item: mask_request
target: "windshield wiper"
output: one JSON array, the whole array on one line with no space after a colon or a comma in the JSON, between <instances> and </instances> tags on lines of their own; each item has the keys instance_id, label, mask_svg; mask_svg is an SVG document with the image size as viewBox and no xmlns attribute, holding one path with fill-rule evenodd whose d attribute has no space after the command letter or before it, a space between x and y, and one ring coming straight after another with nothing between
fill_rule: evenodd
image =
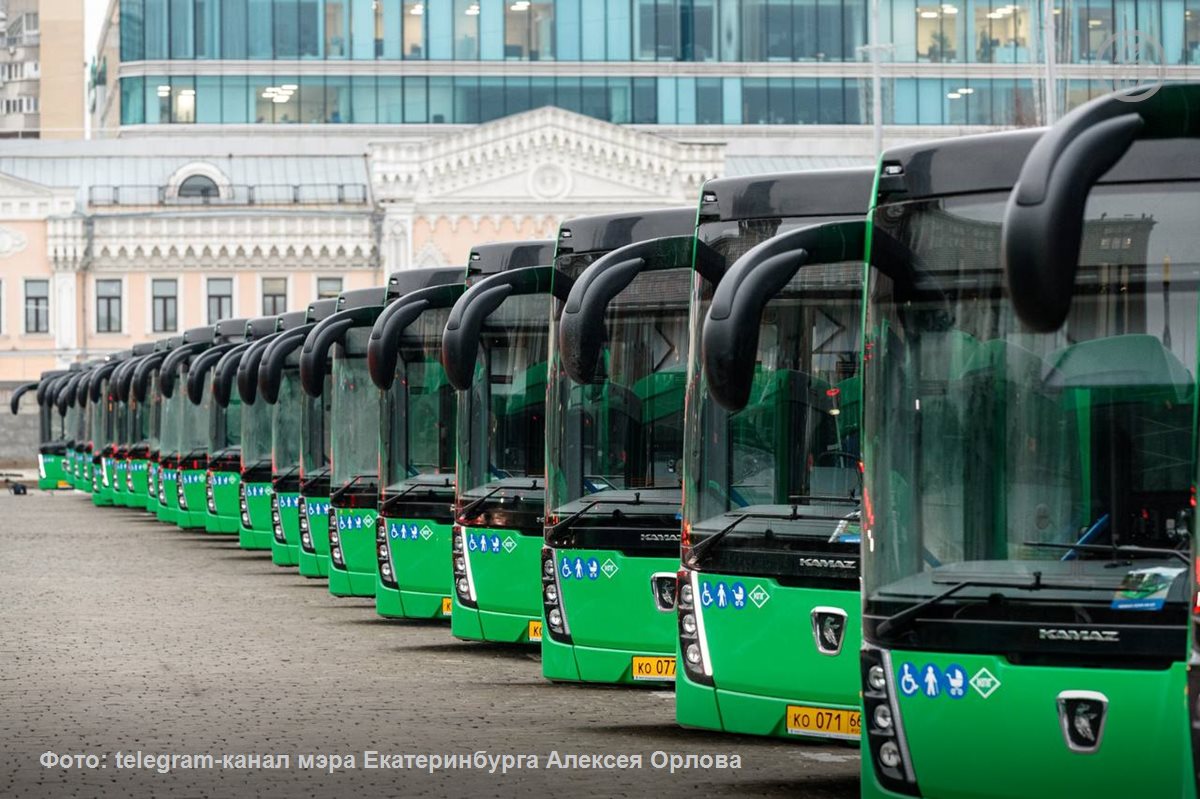
<instances>
[{"instance_id":1,"label":"windshield wiper","mask_svg":"<svg viewBox=\"0 0 1200 799\"><path fill-rule=\"evenodd\" d=\"M739 525L744 521L751 518L793 521L804 519L815 518L806 514L799 514L800 505L792 504L790 515L770 514L755 512L747 512L739 514L724 527L691 548L686 564L688 568L695 569L699 567L704 556ZM817 518L839 518L822 516Z\"/></svg>"},{"instance_id":2,"label":"windshield wiper","mask_svg":"<svg viewBox=\"0 0 1200 799\"><path fill-rule=\"evenodd\" d=\"M385 513L393 509L398 501L412 493L422 489L433 491L439 488L450 488L451 484L448 478L444 478L442 484L432 483L413 483L397 493L390 495L381 507L381 511Z\"/></svg>"},{"instance_id":3,"label":"windshield wiper","mask_svg":"<svg viewBox=\"0 0 1200 799\"><path fill-rule=\"evenodd\" d=\"M634 492L634 499L611 497L613 498L598 498L587 501L582 507L564 518L545 529L549 537L555 537L559 531L569 527L577 521L593 508L599 505L655 505L678 506L678 501L671 499L641 499L641 492ZM559 545L552 541L551 545Z\"/></svg>"},{"instance_id":4,"label":"windshield wiper","mask_svg":"<svg viewBox=\"0 0 1200 799\"><path fill-rule=\"evenodd\" d=\"M375 479L376 475L372 473L361 473L356 475L349 481L337 489L331 496L331 501L339 498L349 491L349 489L361 481L368 479Z\"/></svg>"},{"instance_id":5,"label":"windshield wiper","mask_svg":"<svg viewBox=\"0 0 1200 799\"><path fill-rule=\"evenodd\" d=\"M877 636L884 636L891 632L902 632L907 630L922 612L940 603L967 588L1014 588L1022 590L1035 591L1047 589L1085 591L1092 590L1111 591L1114 587L1094 584L1086 585L1054 584L1042 582L1042 571L1033 571L1033 581L1026 583L1021 583L984 580L964 580L954 584L945 591L904 609L883 620L876 629Z\"/></svg>"},{"instance_id":6,"label":"windshield wiper","mask_svg":"<svg viewBox=\"0 0 1200 799\"><path fill-rule=\"evenodd\" d=\"M1033 548L1054 549L1103 553L1117 554L1144 555L1156 555L1171 558L1175 558L1190 566L1191 561L1190 557L1182 551L1162 548L1143 547L1135 545L1125 545L1111 546L1100 544L1065 544L1046 542L1022 541L1022 545Z\"/></svg>"},{"instance_id":7,"label":"windshield wiper","mask_svg":"<svg viewBox=\"0 0 1200 799\"><path fill-rule=\"evenodd\" d=\"M458 515L461 518L466 518L477 508L483 505L489 499L507 486L498 486L484 493L483 495L473 500L461 509Z\"/></svg>"}]
</instances>

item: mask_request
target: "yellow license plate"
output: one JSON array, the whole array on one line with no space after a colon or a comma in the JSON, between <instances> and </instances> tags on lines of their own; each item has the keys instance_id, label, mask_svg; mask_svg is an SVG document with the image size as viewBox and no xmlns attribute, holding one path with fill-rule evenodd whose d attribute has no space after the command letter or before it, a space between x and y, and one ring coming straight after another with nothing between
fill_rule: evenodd
<instances>
[{"instance_id":1,"label":"yellow license plate","mask_svg":"<svg viewBox=\"0 0 1200 799\"><path fill-rule=\"evenodd\" d=\"M633 656L632 661L632 676L634 680L675 680L676 662L675 657Z\"/></svg>"},{"instance_id":2,"label":"yellow license plate","mask_svg":"<svg viewBox=\"0 0 1200 799\"><path fill-rule=\"evenodd\" d=\"M528 639L531 641L542 641L542 622L538 620L530 620L528 624Z\"/></svg>"},{"instance_id":3,"label":"yellow license plate","mask_svg":"<svg viewBox=\"0 0 1200 799\"><path fill-rule=\"evenodd\" d=\"M788 705L786 711L786 720L787 732L791 734L856 739L861 736L861 713L857 711L843 710L803 706Z\"/></svg>"},{"instance_id":4,"label":"yellow license plate","mask_svg":"<svg viewBox=\"0 0 1200 799\"><path fill-rule=\"evenodd\" d=\"M452 612L452 599L449 597L443 597L441 607L443 616L449 616Z\"/></svg>"}]
</instances>

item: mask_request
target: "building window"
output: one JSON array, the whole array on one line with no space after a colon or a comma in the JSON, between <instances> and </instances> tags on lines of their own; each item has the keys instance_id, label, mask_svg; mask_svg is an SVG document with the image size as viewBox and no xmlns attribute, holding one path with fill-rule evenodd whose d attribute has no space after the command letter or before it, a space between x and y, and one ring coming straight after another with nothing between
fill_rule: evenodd
<instances>
[{"instance_id":1,"label":"building window","mask_svg":"<svg viewBox=\"0 0 1200 799\"><path fill-rule=\"evenodd\" d=\"M153 332L175 332L177 328L177 282L173 279L152 279L152 318Z\"/></svg>"},{"instance_id":2,"label":"building window","mask_svg":"<svg viewBox=\"0 0 1200 799\"><path fill-rule=\"evenodd\" d=\"M206 200L220 197L219 187L212 179L204 175L192 175L184 180L180 185L177 194L178 198L197 198Z\"/></svg>"},{"instance_id":3,"label":"building window","mask_svg":"<svg viewBox=\"0 0 1200 799\"><path fill-rule=\"evenodd\" d=\"M49 280L26 280L25 285L25 333L49 333Z\"/></svg>"},{"instance_id":4,"label":"building window","mask_svg":"<svg viewBox=\"0 0 1200 799\"><path fill-rule=\"evenodd\" d=\"M98 333L120 333L122 328L122 284L120 280L107 279L96 281L96 329Z\"/></svg>"},{"instance_id":5,"label":"building window","mask_svg":"<svg viewBox=\"0 0 1200 799\"><path fill-rule=\"evenodd\" d=\"M284 313L287 309L287 278L263 278L261 283L262 293L262 315L269 316Z\"/></svg>"},{"instance_id":6,"label":"building window","mask_svg":"<svg viewBox=\"0 0 1200 799\"><path fill-rule=\"evenodd\" d=\"M317 299L322 299L335 298L343 291L343 279L340 277L320 277L317 281Z\"/></svg>"},{"instance_id":7,"label":"building window","mask_svg":"<svg viewBox=\"0 0 1200 799\"><path fill-rule=\"evenodd\" d=\"M233 313L233 278L210 278L207 282L207 324L214 324L219 320L232 317Z\"/></svg>"}]
</instances>

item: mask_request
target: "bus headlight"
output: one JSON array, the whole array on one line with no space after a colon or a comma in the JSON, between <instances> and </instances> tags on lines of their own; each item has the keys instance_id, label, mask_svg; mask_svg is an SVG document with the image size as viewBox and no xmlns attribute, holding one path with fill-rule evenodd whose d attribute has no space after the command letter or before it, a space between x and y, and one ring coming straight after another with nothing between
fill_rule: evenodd
<instances>
[{"instance_id":1,"label":"bus headlight","mask_svg":"<svg viewBox=\"0 0 1200 799\"><path fill-rule=\"evenodd\" d=\"M455 524L452 529L452 565L455 589L458 601L464 606L470 608L477 608L470 570L470 562L464 541L466 533L462 526Z\"/></svg>"},{"instance_id":2,"label":"bus headlight","mask_svg":"<svg viewBox=\"0 0 1200 799\"><path fill-rule=\"evenodd\" d=\"M282 545L286 545L287 541L282 528L281 517L278 500L278 496L273 492L271 498L271 510L272 528L275 541Z\"/></svg>"},{"instance_id":3,"label":"bus headlight","mask_svg":"<svg viewBox=\"0 0 1200 799\"><path fill-rule=\"evenodd\" d=\"M683 569L675 576L678 587L676 607L679 649L683 654L684 671L687 678L696 684L713 686L713 678L707 655L702 611L696 608L694 603L695 593L693 582L696 578L696 573Z\"/></svg>"},{"instance_id":4,"label":"bus headlight","mask_svg":"<svg viewBox=\"0 0 1200 799\"><path fill-rule=\"evenodd\" d=\"M542 553L543 615L546 620L546 626L550 639L559 643L569 645L573 644L566 615L557 568L557 556L555 550L543 546Z\"/></svg>"},{"instance_id":5,"label":"bus headlight","mask_svg":"<svg viewBox=\"0 0 1200 799\"><path fill-rule=\"evenodd\" d=\"M398 588L392 563L387 530L387 519L381 515L376 520L376 541L377 563L380 580L384 587L392 589Z\"/></svg>"},{"instance_id":6,"label":"bus headlight","mask_svg":"<svg viewBox=\"0 0 1200 799\"><path fill-rule=\"evenodd\" d=\"M896 705L889 652L866 644L861 652L861 672L864 689L862 693L864 728L863 735L864 755L869 754L875 778L884 789L897 793L916 796L920 795L915 775L907 759L903 724Z\"/></svg>"},{"instance_id":7,"label":"bus headlight","mask_svg":"<svg viewBox=\"0 0 1200 799\"><path fill-rule=\"evenodd\" d=\"M251 529L251 523L246 496L245 483L239 484L239 509L242 526L247 529Z\"/></svg>"}]
</instances>

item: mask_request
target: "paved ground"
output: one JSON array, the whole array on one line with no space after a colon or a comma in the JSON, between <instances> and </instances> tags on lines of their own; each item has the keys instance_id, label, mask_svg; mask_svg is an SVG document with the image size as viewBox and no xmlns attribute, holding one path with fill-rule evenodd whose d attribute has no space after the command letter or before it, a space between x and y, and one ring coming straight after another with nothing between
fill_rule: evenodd
<instances>
[{"instance_id":1,"label":"paved ground","mask_svg":"<svg viewBox=\"0 0 1200 799\"><path fill-rule=\"evenodd\" d=\"M674 723L670 692L548 685L533 654L523 649L464 643L451 638L443 625L388 622L375 616L371 602L329 597L324 584L271 565L264 555L240 551L230 539L180 533L132 510L94 508L84 495L36 493L0 498L0 796L174 795L193 796L344 794L366 791L414 796L539 794L640 797L729 795L802 796L814 799L857 796L858 757L854 749L803 745L681 730ZM364 770L363 750L399 753L531 753L632 753L643 754L642 770L522 770L503 775L477 771ZM291 754L291 770L181 770L168 774L114 768L114 754L140 750L147 753ZM656 749L670 753L737 753L743 761L741 771L655 771L649 761ZM298 753L355 754L358 768L331 774L295 767ZM42 769L38 758L44 752L108 755L105 769Z\"/></svg>"}]
</instances>

